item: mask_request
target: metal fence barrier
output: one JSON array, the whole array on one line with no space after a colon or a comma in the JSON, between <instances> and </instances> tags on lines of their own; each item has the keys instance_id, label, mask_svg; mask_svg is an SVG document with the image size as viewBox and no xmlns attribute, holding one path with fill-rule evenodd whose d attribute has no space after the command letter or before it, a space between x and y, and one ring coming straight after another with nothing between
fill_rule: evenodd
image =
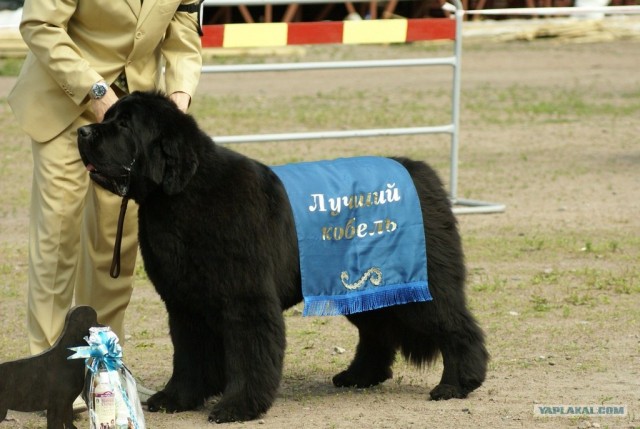
<instances>
[{"instance_id":1,"label":"metal fence barrier","mask_svg":"<svg viewBox=\"0 0 640 429\"><path fill-rule=\"evenodd\" d=\"M455 33L453 39L453 54L447 57L435 58L378 60L319 62L269 64L221 65L206 65L202 68L203 73L259 72L270 71L300 71L309 70L425 66L452 66L451 107L451 123L435 126L372 129L266 134L240 135L215 136L215 142L222 144L271 142L345 138L356 138L427 134L449 134L451 138L450 151L450 170L449 195L455 214L480 213L496 213L505 211L505 204L461 198L458 195L458 164L461 75L462 31L462 24L464 12L460 0L453 0L454 5L453 16L455 20ZM238 5L236 0L205 0L204 6ZM244 0L242 4L264 5L263 0ZM286 3L286 0L269 1L269 4ZM273 25L271 24L231 24L235 25ZM336 0L323 0L319 2L332 3ZM308 2L318 3L319 0L302 0Z\"/></svg>"}]
</instances>

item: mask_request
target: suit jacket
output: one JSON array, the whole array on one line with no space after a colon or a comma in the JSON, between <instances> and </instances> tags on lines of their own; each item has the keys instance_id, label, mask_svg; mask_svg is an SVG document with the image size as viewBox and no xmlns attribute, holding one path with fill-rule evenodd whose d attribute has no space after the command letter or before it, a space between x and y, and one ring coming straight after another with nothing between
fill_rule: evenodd
<instances>
[{"instance_id":1,"label":"suit jacket","mask_svg":"<svg viewBox=\"0 0 640 429\"><path fill-rule=\"evenodd\" d=\"M20 29L22 36L30 50L14 87L8 97L9 103L20 125L34 140L42 142L51 140L72 123L88 107L89 99L88 94L92 85L102 79L111 84L124 70L130 91L139 90L161 89L169 93L180 91L193 95L198 83L202 66L200 41L195 13L177 12L178 5L195 3L195 0L143 0L104 0L84 1L76 0L25 0Z\"/></svg>"}]
</instances>

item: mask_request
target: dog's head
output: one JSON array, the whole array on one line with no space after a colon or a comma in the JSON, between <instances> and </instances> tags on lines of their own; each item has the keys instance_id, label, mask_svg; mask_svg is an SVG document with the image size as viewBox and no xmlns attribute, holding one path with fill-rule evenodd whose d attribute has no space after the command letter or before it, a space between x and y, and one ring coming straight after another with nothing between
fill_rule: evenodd
<instances>
[{"instance_id":1,"label":"dog's head","mask_svg":"<svg viewBox=\"0 0 640 429\"><path fill-rule=\"evenodd\" d=\"M169 195L181 193L198 168L198 158L194 145L201 137L200 132L193 118L179 110L175 104L164 95L158 92L134 92L115 103L107 112L102 122L84 126L78 129L78 144L80 155L93 181L113 193L131 198L140 203L152 192L161 191Z\"/></svg>"}]
</instances>

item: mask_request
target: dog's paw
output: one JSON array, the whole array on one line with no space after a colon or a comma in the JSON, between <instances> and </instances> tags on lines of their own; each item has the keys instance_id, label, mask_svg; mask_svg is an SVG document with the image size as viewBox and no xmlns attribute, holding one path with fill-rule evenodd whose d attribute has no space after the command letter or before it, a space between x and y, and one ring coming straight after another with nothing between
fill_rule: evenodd
<instances>
[{"instance_id":1,"label":"dog's paw","mask_svg":"<svg viewBox=\"0 0 640 429\"><path fill-rule=\"evenodd\" d=\"M385 372L380 374L358 374L354 371L348 369L334 376L332 380L335 387L347 387L366 388L375 386L393 377L391 369L389 369Z\"/></svg>"},{"instance_id":2,"label":"dog's paw","mask_svg":"<svg viewBox=\"0 0 640 429\"><path fill-rule=\"evenodd\" d=\"M228 405L221 405L218 402L214 407L209 416L208 421L214 423L218 423L239 422L252 420L257 418L262 413L255 411L249 411L236 406Z\"/></svg>"},{"instance_id":3,"label":"dog's paw","mask_svg":"<svg viewBox=\"0 0 640 429\"><path fill-rule=\"evenodd\" d=\"M440 384L430 391L430 396L432 400L446 400L455 398L458 399L463 399L467 397L467 392L456 386L451 385L447 384Z\"/></svg>"},{"instance_id":4,"label":"dog's paw","mask_svg":"<svg viewBox=\"0 0 640 429\"><path fill-rule=\"evenodd\" d=\"M177 404L170 400L169 396L163 391L159 391L150 397L147 401L147 407L148 411L153 412L163 411L170 412L177 412Z\"/></svg>"},{"instance_id":5,"label":"dog's paw","mask_svg":"<svg viewBox=\"0 0 640 429\"><path fill-rule=\"evenodd\" d=\"M197 408L198 404L192 403L187 404L181 401L164 391L160 391L148 398L147 405L148 412L154 412L163 411L169 413L173 413L190 410Z\"/></svg>"}]
</instances>

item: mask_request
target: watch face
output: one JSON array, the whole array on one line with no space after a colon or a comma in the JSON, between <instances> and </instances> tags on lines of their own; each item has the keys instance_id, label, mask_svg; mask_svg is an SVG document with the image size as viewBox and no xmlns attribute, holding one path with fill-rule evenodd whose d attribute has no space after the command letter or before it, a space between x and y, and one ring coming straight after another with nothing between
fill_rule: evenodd
<instances>
[{"instance_id":1,"label":"watch face","mask_svg":"<svg viewBox=\"0 0 640 429\"><path fill-rule=\"evenodd\" d=\"M102 98L106 93L107 92L107 88L105 84L104 84L97 83L93 85L92 90L91 90L94 97L96 99Z\"/></svg>"}]
</instances>

